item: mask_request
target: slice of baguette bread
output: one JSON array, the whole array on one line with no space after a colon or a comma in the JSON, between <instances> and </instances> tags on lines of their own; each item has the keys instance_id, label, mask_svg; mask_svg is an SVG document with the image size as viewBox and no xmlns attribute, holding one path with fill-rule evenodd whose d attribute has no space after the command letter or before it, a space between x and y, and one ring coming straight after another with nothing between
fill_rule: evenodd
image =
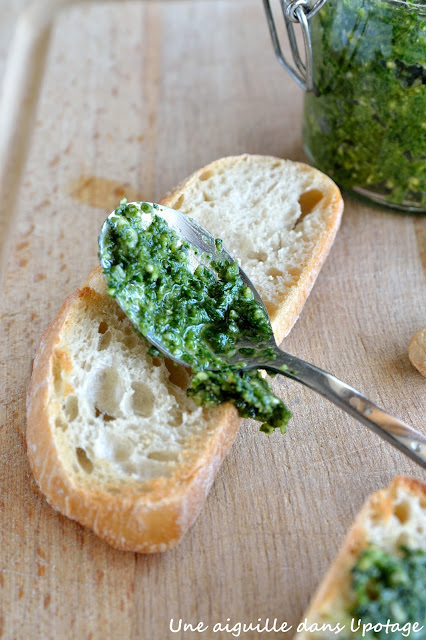
<instances>
[{"instance_id":1,"label":"slice of baguette bread","mask_svg":"<svg viewBox=\"0 0 426 640\"><path fill-rule=\"evenodd\" d=\"M353 603L351 569L355 565L360 554L370 543L389 553L396 553L401 545L414 549L426 550L426 485L411 478L400 476L394 479L390 486L371 495L358 514L337 556L323 579L302 619L303 629L296 634L297 640L306 640L314 638L325 640L336 638L336 632L329 628L318 632L313 630L328 624L333 628L338 623L345 626L345 637L357 637L350 631L351 623L350 610Z\"/></svg>"},{"instance_id":2,"label":"slice of baguette bread","mask_svg":"<svg viewBox=\"0 0 426 640\"><path fill-rule=\"evenodd\" d=\"M209 409L197 407L185 392L188 381L188 371L162 359L152 359L114 300L108 297L103 276L97 267L81 289L68 296L55 320L45 330L38 345L27 400L27 439L29 459L36 480L51 506L92 529L100 536L119 549L150 553L163 551L176 545L195 519L207 495L220 464L232 444L241 421L230 403ZM339 225L343 206L339 190L329 178L305 165L263 156L245 156L221 159L198 172L161 201L191 214L213 233L225 239L225 246L238 256L263 295L271 313L275 335L280 342L295 321L330 248Z\"/></svg>"},{"instance_id":3,"label":"slice of baguette bread","mask_svg":"<svg viewBox=\"0 0 426 640\"><path fill-rule=\"evenodd\" d=\"M339 226L343 207L343 202L338 188L327 176L305 164L260 155L243 155L220 159L199 170L162 198L161 204L183 211L207 229L215 236L223 239L225 248L240 261L242 267L258 290L268 309L278 344L288 334L298 317L327 255Z\"/></svg>"}]
</instances>

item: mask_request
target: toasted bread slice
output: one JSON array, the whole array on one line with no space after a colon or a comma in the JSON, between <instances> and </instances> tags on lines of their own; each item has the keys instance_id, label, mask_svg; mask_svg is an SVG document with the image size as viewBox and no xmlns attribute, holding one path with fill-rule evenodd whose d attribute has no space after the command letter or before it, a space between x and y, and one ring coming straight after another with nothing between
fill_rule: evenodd
<instances>
[{"instance_id":1,"label":"toasted bread slice","mask_svg":"<svg viewBox=\"0 0 426 640\"><path fill-rule=\"evenodd\" d=\"M345 637L355 636L350 632L351 620L349 612L353 604L352 576L351 571L362 551L371 544L376 546L389 553L396 553L401 545L414 549L426 550L426 485L413 479L400 476L394 480L390 486L371 495L358 514L338 554L318 588L303 618L305 628L296 634L297 640L306 640L311 637L326 640L336 637L335 624L345 625L347 632ZM320 629L326 625L330 626L320 631L314 631L315 628Z\"/></svg>"},{"instance_id":2,"label":"toasted bread slice","mask_svg":"<svg viewBox=\"0 0 426 640\"><path fill-rule=\"evenodd\" d=\"M67 298L55 320L45 330L38 345L28 396L27 438L29 459L35 478L51 506L94 530L97 534L119 549L150 553L168 549L177 544L197 516L222 461L233 442L241 422L234 407L228 403L211 409L197 407L185 392L188 381L188 371L162 359L151 358L143 341L138 337L114 300L108 297L103 276L98 267L82 287ZM243 156L222 159L199 171L161 202L182 209L219 237L224 237L226 247L235 254L261 291L271 315L276 338L281 341L295 321L330 248L340 222L343 205L339 190L329 178L305 165L263 156Z\"/></svg>"}]
</instances>

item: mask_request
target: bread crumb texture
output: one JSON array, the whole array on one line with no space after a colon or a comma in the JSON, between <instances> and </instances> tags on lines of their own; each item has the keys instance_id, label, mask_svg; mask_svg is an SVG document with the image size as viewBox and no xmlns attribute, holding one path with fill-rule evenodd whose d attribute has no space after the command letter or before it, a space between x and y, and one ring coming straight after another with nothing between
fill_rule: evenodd
<instances>
[{"instance_id":1,"label":"bread crumb texture","mask_svg":"<svg viewBox=\"0 0 426 640\"><path fill-rule=\"evenodd\" d=\"M297 284L302 270L311 254L313 246L327 226L327 218L336 214L330 204L340 199L340 195L333 182L321 173L305 165L275 158L245 155L223 159L210 165L197 173L161 202L185 212L216 236L223 239L225 248L233 255L239 257L243 267L270 309L278 306L291 288Z\"/></svg>"},{"instance_id":2,"label":"bread crumb texture","mask_svg":"<svg viewBox=\"0 0 426 640\"><path fill-rule=\"evenodd\" d=\"M177 466L183 464L196 439L202 440L210 428L209 412L195 405L185 392L188 382L187 370L161 358L151 358L147 353L147 347L114 301L96 295L79 301L80 308L74 310L73 318L67 322L55 350L52 363L53 391L49 398L49 414L54 417L54 438L58 452L68 474L78 478L78 483L115 487L123 483L144 483L154 478L171 476ZM65 359L69 362L69 367L62 366Z\"/></svg>"},{"instance_id":3,"label":"bread crumb texture","mask_svg":"<svg viewBox=\"0 0 426 640\"><path fill-rule=\"evenodd\" d=\"M385 551L391 553L396 552L400 545L404 545L412 549L420 549L426 552L426 486L410 479L399 478L386 490L373 496L369 516L365 521L366 536L369 543L376 545Z\"/></svg>"}]
</instances>

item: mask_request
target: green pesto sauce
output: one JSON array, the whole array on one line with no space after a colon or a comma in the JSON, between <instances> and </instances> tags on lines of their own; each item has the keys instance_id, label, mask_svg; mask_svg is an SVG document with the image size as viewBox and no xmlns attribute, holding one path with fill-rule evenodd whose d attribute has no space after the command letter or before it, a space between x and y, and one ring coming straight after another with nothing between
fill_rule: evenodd
<instances>
[{"instance_id":1,"label":"green pesto sauce","mask_svg":"<svg viewBox=\"0 0 426 640\"><path fill-rule=\"evenodd\" d=\"M253 297L253 293L240 279L238 264L220 257L221 241L216 239L216 257L210 261L211 269L201 264L191 270L191 258L197 251L191 244L182 241L160 216L154 214L156 209L145 203L139 203L142 210L123 201L108 220L109 230L100 246L100 261L108 286L108 293L117 300L142 336L156 340L172 355L186 362L194 372L187 392L198 405L214 406L225 401L233 402L242 417L250 417L262 422L261 430L268 433L278 428L284 433L291 414L285 405L273 393L268 383L254 370L246 371L226 364L222 358L234 354L239 340L250 341L256 349L273 335L263 307ZM273 357L266 346L261 353ZM162 355L155 349L151 348L151 355Z\"/></svg>"},{"instance_id":2,"label":"green pesto sauce","mask_svg":"<svg viewBox=\"0 0 426 640\"><path fill-rule=\"evenodd\" d=\"M312 21L312 31L314 62L314 78L317 94L310 93L305 96L304 140L307 153L318 167L327 173L345 190L359 189L378 195L379 199L391 205L426 209L426 0L393 2L388 0L329 0Z\"/></svg>"},{"instance_id":3,"label":"green pesto sauce","mask_svg":"<svg viewBox=\"0 0 426 640\"><path fill-rule=\"evenodd\" d=\"M370 547L362 552L356 564L352 570L353 586L356 602L353 608L349 613L356 619L361 619L363 624L386 624L388 619L393 623L398 623L401 628L408 622L417 622L419 627L424 626L423 630L412 634L418 640L426 640L426 553L421 550L412 550L402 546L398 555L388 553L376 547ZM381 631L371 632L364 637L368 639L388 640L390 636L383 628ZM393 640L403 640L403 633L394 630L391 635Z\"/></svg>"}]
</instances>

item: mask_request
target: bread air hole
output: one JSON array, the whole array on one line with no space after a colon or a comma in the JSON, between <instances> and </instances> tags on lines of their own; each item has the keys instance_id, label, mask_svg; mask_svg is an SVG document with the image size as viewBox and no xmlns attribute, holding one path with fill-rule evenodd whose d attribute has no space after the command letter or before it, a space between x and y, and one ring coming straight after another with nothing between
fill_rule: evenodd
<instances>
[{"instance_id":1,"label":"bread air hole","mask_svg":"<svg viewBox=\"0 0 426 640\"><path fill-rule=\"evenodd\" d=\"M78 462L80 466L83 470L84 472L89 474L92 473L93 469L93 464L89 458L88 457L85 450L83 448L77 447L76 450L76 454Z\"/></svg>"},{"instance_id":2,"label":"bread air hole","mask_svg":"<svg viewBox=\"0 0 426 640\"><path fill-rule=\"evenodd\" d=\"M67 397L67 398L63 407L64 412L69 422L73 421L77 418L79 411L78 403L78 399L75 395L71 395Z\"/></svg>"},{"instance_id":3,"label":"bread air hole","mask_svg":"<svg viewBox=\"0 0 426 640\"><path fill-rule=\"evenodd\" d=\"M165 462L172 461L176 461L178 456L177 452L159 451L154 451L149 453L147 457L150 459Z\"/></svg>"},{"instance_id":4,"label":"bread air hole","mask_svg":"<svg viewBox=\"0 0 426 640\"><path fill-rule=\"evenodd\" d=\"M150 417L153 411L155 400L154 395L150 389L145 383L141 382L133 382L131 386L134 392L132 398L133 412L143 417Z\"/></svg>"},{"instance_id":5,"label":"bread air hole","mask_svg":"<svg viewBox=\"0 0 426 640\"><path fill-rule=\"evenodd\" d=\"M189 374L185 368L181 366L177 365L171 360L165 360L165 364L167 369L169 373L169 378L170 382L178 387L184 391L186 391L188 387L189 383Z\"/></svg>"},{"instance_id":6,"label":"bread air hole","mask_svg":"<svg viewBox=\"0 0 426 640\"><path fill-rule=\"evenodd\" d=\"M53 380L55 393L59 395L61 393L63 386L62 371L60 358L56 352L53 361L52 371L53 375Z\"/></svg>"},{"instance_id":7,"label":"bread air hole","mask_svg":"<svg viewBox=\"0 0 426 640\"><path fill-rule=\"evenodd\" d=\"M406 523L410 518L410 505L408 501L403 501L396 505L394 509L394 514L402 524Z\"/></svg>"},{"instance_id":8,"label":"bread air hole","mask_svg":"<svg viewBox=\"0 0 426 640\"><path fill-rule=\"evenodd\" d=\"M173 206L173 208L178 210L182 207L184 200L184 195L182 194L178 199Z\"/></svg>"},{"instance_id":9,"label":"bread air hole","mask_svg":"<svg viewBox=\"0 0 426 640\"><path fill-rule=\"evenodd\" d=\"M259 251L257 252L253 252L249 253L247 257L252 260L256 260L260 262L265 262L267 259L267 253L265 252Z\"/></svg>"},{"instance_id":10,"label":"bread air hole","mask_svg":"<svg viewBox=\"0 0 426 640\"><path fill-rule=\"evenodd\" d=\"M111 331L107 330L100 336L98 344L98 351L101 351L108 348L111 342L111 337L112 339Z\"/></svg>"},{"instance_id":11,"label":"bread air hole","mask_svg":"<svg viewBox=\"0 0 426 640\"><path fill-rule=\"evenodd\" d=\"M214 174L215 173L211 170L207 170L200 174L199 179L201 181L206 181L211 178Z\"/></svg>"},{"instance_id":12,"label":"bread air hole","mask_svg":"<svg viewBox=\"0 0 426 640\"><path fill-rule=\"evenodd\" d=\"M292 267L287 270L288 274L294 278L297 278L301 273L301 269L298 267Z\"/></svg>"},{"instance_id":13,"label":"bread air hole","mask_svg":"<svg viewBox=\"0 0 426 640\"><path fill-rule=\"evenodd\" d=\"M279 184L278 182L274 182L268 187L267 191L267 195L268 194L274 190Z\"/></svg>"},{"instance_id":14,"label":"bread air hole","mask_svg":"<svg viewBox=\"0 0 426 640\"><path fill-rule=\"evenodd\" d=\"M306 215L310 214L318 203L323 199L324 195L321 191L314 189L302 193L298 201L301 209L301 214L299 217L298 222L301 222Z\"/></svg>"},{"instance_id":15,"label":"bread air hole","mask_svg":"<svg viewBox=\"0 0 426 640\"><path fill-rule=\"evenodd\" d=\"M170 426L175 427L179 427L182 425L183 421L183 411L179 408L174 407L169 418L169 422Z\"/></svg>"},{"instance_id":16,"label":"bread air hole","mask_svg":"<svg viewBox=\"0 0 426 640\"><path fill-rule=\"evenodd\" d=\"M282 271L274 267L268 268L267 275L273 277L271 278L275 278L283 275Z\"/></svg>"},{"instance_id":17,"label":"bread air hole","mask_svg":"<svg viewBox=\"0 0 426 640\"><path fill-rule=\"evenodd\" d=\"M301 271L301 269L296 267L292 267L287 270L286 282L288 287L294 285L300 277Z\"/></svg>"},{"instance_id":18,"label":"bread air hole","mask_svg":"<svg viewBox=\"0 0 426 640\"><path fill-rule=\"evenodd\" d=\"M112 421L116 419L115 417L108 414L99 410L99 409L95 404L95 416L96 418L100 416L101 416L103 421L107 422Z\"/></svg>"},{"instance_id":19,"label":"bread air hole","mask_svg":"<svg viewBox=\"0 0 426 640\"><path fill-rule=\"evenodd\" d=\"M62 417L63 416L57 416L55 419L55 427L63 431L66 431L68 427L67 423L66 423Z\"/></svg>"},{"instance_id":20,"label":"bread air hole","mask_svg":"<svg viewBox=\"0 0 426 640\"><path fill-rule=\"evenodd\" d=\"M106 321L101 321L98 328L98 333L103 334L105 334L108 329L108 325Z\"/></svg>"},{"instance_id":21,"label":"bread air hole","mask_svg":"<svg viewBox=\"0 0 426 640\"><path fill-rule=\"evenodd\" d=\"M124 345L130 350L134 349L140 341L141 339L135 334L137 333L132 333L124 338L123 341Z\"/></svg>"}]
</instances>

